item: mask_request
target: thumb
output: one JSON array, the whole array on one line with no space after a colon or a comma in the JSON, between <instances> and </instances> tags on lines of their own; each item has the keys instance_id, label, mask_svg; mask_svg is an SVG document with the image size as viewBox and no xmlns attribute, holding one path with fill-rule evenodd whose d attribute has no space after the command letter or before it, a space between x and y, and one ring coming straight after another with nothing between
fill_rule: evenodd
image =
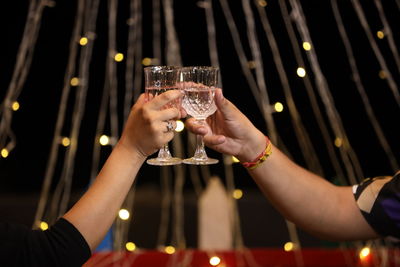
<instances>
[{"instance_id":1,"label":"thumb","mask_svg":"<svg viewBox=\"0 0 400 267\"><path fill-rule=\"evenodd\" d=\"M223 114L226 118L234 116L236 108L231 102L224 97L221 89L219 87L216 91L215 95L215 99L218 110Z\"/></svg>"}]
</instances>

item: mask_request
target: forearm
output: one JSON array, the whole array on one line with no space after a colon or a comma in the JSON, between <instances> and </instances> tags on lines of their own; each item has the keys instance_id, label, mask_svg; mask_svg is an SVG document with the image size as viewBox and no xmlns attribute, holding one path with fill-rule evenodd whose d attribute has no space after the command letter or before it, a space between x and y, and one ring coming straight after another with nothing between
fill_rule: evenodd
<instances>
[{"instance_id":1,"label":"forearm","mask_svg":"<svg viewBox=\"0 0 400 267\"><path fill-rule=\"evenodd\" d=\"M351 191L351 187L339 187L332 184L323 178L316 175L308 171L296 164L288 158L278 148L272 147L273 153L257 168L253 170L249 170L249 173L272 204L281 212L284 217L293 222L303 229L315 235L326 239L343 240L364 239L377 237L376 233L374 232L364 219L357 206Z\"/></svg>"},{"instance_id":2,"label":"forearm","mask_svg":"<svg viewBox=\"0 0 400 267\"><path fill-rule=\"evenodd\" d=\"M113 223L114 219L133 183L136 176L145 158L138 153L129 150L119 144L114 149L94 182L86 193L82 197L63 217L69 221L79 230L86 240L92 250L95 249Z\"/></svg>"}]
</instances>

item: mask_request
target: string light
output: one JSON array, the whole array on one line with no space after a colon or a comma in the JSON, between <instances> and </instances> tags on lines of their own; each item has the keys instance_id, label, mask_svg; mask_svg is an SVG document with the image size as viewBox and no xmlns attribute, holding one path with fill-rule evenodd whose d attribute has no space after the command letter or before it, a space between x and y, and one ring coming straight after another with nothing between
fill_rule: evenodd
<instances>
[{"instance_id":1,"label":"string light","mask_svg":"<svg viewBox=\"0 0 400 267\"><path fill-rule=\"evenodd\" d=\"M119 218L123 220L128 220L130 216L130 214L128 210L124 209L120 209L119 214Z\"/></svg>"},{"instance_id":2,"label":"string light","mask_svg":"<svg viewBox=\"0 0 400 267\"><path fill-rule=\"evenodd\" d=\"M125 56L121 53L117 53L114 57L114 59L116 62L120 62L123 61L124 57Z\"/></svg>"},{"instance_id":3,"label":"string light","mask_svg":"<svg viewBox=\"0 0 400 267\"><path fill-rule=\"evenodd\" d=\"M240 189L235 189L232 194L233 198L237 200L242 198L243 194L243 191Z\"/></svg>"},{"instance_id":4,"label":"string light","mask_svg":"<svg viewBox=\"0 0 400 267\"><path fill-rule=\"evenodd\" d=\"M151 65L152 61L152 59L147 57L145 57L144 59L143 57L142 64L145 66L147 66Z\"/></svg>"},{"instance_id":5,"label":"string light","mask_svg":"<svg viewBox=\"0 0 400 267\"><path fill-rule=\"evenodd\" d=\"M222 260L218 257L216 256L212 256L214 257L211 257L209 261L210 265L215 266L219 265L221 261Z\"/></svg>"},{"instance_id":6,"label":"string light","mask_svg":"<svg viewBox=\"0 0 400 267\"><path fill-rule=\"evenodd\" d=\"M172 246L166 246L164 249L165 253L170 254L170 255L175 253L176 251L176 249Z\"/></svg>"},{"instance_id":7,"label":"string light","mask_svg":"<svg viewBox=\"0 0 400 267\"><path fill-rule=\"evenodd\" d=\"M365 261L369 259L370 253L371 252L369 247L366 247L362 248L359 254L359 256L360 260Z\"/></svg>"},{"instance_id":8,"label":"string light","mask_svg":"<svg viewBox=\"0 0 400 267\"><path fill-rule=\"evenodd\" d=\"M41 222L40 223L40 229L43 231L47 230L49 227L47 223L43 221Z\"/></svg>"},{"instance_id":9,"label":"string light","mask_svg":"<svg viewBox=\"0 0 400 267\"><path fill-rule=\"evenodd\" d=\"M300 77L305 77L306 73L305 69L301 67L297 68L297 75Z\"/></svg>"},{"instance_id":10,"label":"string light","mask_svg":"<svg viewBox=\"0 0 400 267\"><path fill-rule=\"evenodd\" d=\"M175 130L176 132L180 132L184 130L184 124L181 120L177 120L176 122L176 126Z\"/></svg>"},{"instance_id":11,"label":"string light","mask_svg":"<svg viewBox=\"0 0 400 267\"><path fill-rule=\"evenodd\" d=\"M88 42L88 38L86 37L81 37L79 41L79 43L81 46L85 46Z\"/></svg>"},{"instance_id":12,"label":"string light","mask_svg":"<svg viewBox=\"0 0 400 267\"><path fill-rule=\"evenodd\" d=\"M294 248L294 243L292 242L288 242L284 244L284 250L288 252L293 250Z\"/></svg>"},{"instance_id":13,"label":"string light","mask_svg":"<svg viewBox=\"0 0 400 267\"><path fill-rule=\"evenodd\" d=\"M382 31L377 31L377 33L376 34L379 39L383 39L385 36L384 32Z\"/></svg>"},{"instance_id":14,"label":"string light","mask_svg":"<svg viewBox=\"0 0 400 267\"><path fill-rule=\"evenodd\" d=\"M61 143L64 147L68 147L71 143L70 138L66 137L64 137L61 139Z\"/></svg>"},{"instance_id":15,"label":"string light","mask_svg":"<svg viewBox=\"0 0 400 267\"><path fill-rule=\"evenodd\" d=\"M78 86L79 84L79 78L75 77L73 77L70 81L70 85L73 86Z\"/></svg>"},{"instance_id":16,"label":"string light","mask_svg":"<svg viewBox=\"0 0 400 267\"><path fill-rule=\"evenodd\" d=\"M7 158L9 154L9 151L5 148L4 147L1 151L1 155L3 158Z\"/></svg>"},{"instance_id":17,"label":"string light","mask_svg":"<svg viewBox=\"0 0 400 267\"><path fill-rule=\"evenodd\" d=\"M283 104L279 102L277 102L274 104L274 108L276 112L282 112L284 108Z\"/></svg>"},{"instance_id":18,"label":"string light","mask_svg":"<svg viewBox=\"0 0 400 267\"><path fill-rule=\"evenodd\" d=\"M100 145L105 146L109 144L110 140L110 138L106 135L102 135L99 139L99 141Z\"/></svg>"},{"instance_id":19,"label":"string light","mask_svg":"<svg viewBox=\"0 0 400 267\"><path fill-rule=\"evenodd\" d=\"M337 137L334 142L334 145L339 148L340 147L342 146L343 142L342 138L338 137Z\"/></svg>"},{"instance_id":20,"label":"string light","mask_svg":"<svg viewBox=\"0 0 400 267\"><path fill-rule=\"evenodd\" d=\"M238 159L234 156L232 156L232 162L235 163L239 163L240 162L239 159Z\"/></svg>"},{"instance_id":21,"label":"string light","mask_svg":"<svg viewBox=\"0 0 400 267\"><path fill-rule=\"evenodd\" d=\"M259 0L258 2L259 6L264 7L268 6L267 5L267 2L264 0Z\"/></svg>"},{"instance_id":22,"label":"string light","mask_svg":"<svg viewBox=\"0 0 400 267\"><path fill-rule=\"evenodd\" d=\"M136 247L135 243L131 242L127 242L125 246L128 251L133 251L137 248Z\"/></svg>"},{"instance_id":23,"label":"string light","mask_svg":"<svg viewBox=\"0 0 400 267\"><path fill-rule=\"evenodd\" d=\"M311 44L308 42L303 42L303 49L307 51L311 50Z\"/></svg>"},{"instance_id":24,"label":"string light","mask_svg":"<svg viewBox=\"0 0 400 267\"><path fill-rule=\"evenodd\" d=\"M384 70L380 70L378 76L379 74L379 78L382 79L386 79L386 72Z\"/></svg>"},{"instance_id":25,"label":"string light","mask_svg":"<svg viewBox=\"0 0 400 267\"><path fill-rule=\"evenodd\" d=\"M20 104L16 101L13 102L11 107L13 111L15 111L19 110L20 106Z\"/></svg>"}]
</instances>

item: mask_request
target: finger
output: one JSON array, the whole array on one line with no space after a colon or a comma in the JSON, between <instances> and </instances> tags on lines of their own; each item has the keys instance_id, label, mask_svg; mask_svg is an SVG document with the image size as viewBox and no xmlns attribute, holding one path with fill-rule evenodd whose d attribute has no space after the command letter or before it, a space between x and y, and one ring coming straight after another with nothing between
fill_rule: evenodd
<instances>
[{"instance_id":1,"label":"finger","mask_svg":"<svg viewBox=\"0 0 400 267\"><path fill-rule=\"evenodd\" d=\"M188 118L185 123L185 127L190 131L196 134L204 135L208 133L208 131L207 127L203 126L198 124L194 118Z\"/></svg>"},{"instance_id":2,"label":"finger","mask_svg":"<svg viewBox=\"0 0 400 267\"><path fill-rule=\"evenodd\" d=\"M164 121L166 121L178 119L180 114L178 109L176 108L169 108L160 111L156 111L158 112L156 113L159 120Z\"/></svg>"},{"instance_id":3,"label":"finger","mask_svg":"<svg viewBox=\"0 0 400 267\"><path fill-rule=\"evenodd\" d=\"M183 93L180 91L182 90L170 90L157 96L151 101L151 107L158 110L162 108L167 104L170 102L183 96Z\"/></svg>"},{"instance_id":4,"label":"finger","mask_svg":"<svg viewBox=\"0 0 400 267\"><path fill-rule=\"evenodd\" d=\"M219 111L227 118L230 116L234 116L237 111L238 111L236 107L228 100L224 97L221 89L219 88L218 88L215 93L215 101Z\"/></svg>"},{"instance_id":5,"label":"finger","mask_svg":"<svg viewBox=\"0 0 400 267\"><path fill-rule=\"evenodd\" d=\"M204 136L203 140L206 145L211 146L219 145L225 142L226 141L226 137L223 135L208 135Z\"/></svg>"},{"instance_id":6,"label":"finger","mask_svg":"<svg viewBox=\"0 0 400 267\"><path fill-rule=\"evenodd\" d=\"M173 132L176 128L176 124L177 125L175 120L168 120L170 121L165 121L163 124L165 125L165 129L164 131L165 133L169 132Z\"/></svg>"}]
</instances>

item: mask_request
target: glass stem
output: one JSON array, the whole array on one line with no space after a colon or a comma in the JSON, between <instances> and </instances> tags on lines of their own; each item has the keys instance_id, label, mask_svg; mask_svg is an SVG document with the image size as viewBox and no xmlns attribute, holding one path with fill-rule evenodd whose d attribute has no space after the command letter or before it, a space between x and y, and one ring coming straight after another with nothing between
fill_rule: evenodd
<instances>
[{"instance_id":1,"label":"glass stem","mask_svg":"<svg viewBox=\"0 0 400 267\"><path fill-rule=\"evenodd\" d=\"M205 150L204 145L203 136L201 135L196 135L196 150L194 156L194 158L201 160L207 159L208 157ZM205 125L205 120L203 119L201 120L197 120L197 123L200 125Z\"/></svg>"},{"instance_id":2,"label":"glass stem","mask_svg":"<svg viewBox=\"0 0 400 267\"><path fill-rule=\"evenodd\" d=\"M158 158L167 159L171 158L172 157L170 152L169 150L168 143L164 144L162 148L159 150L158 154Z\"/></svg>"}]
</instances>

